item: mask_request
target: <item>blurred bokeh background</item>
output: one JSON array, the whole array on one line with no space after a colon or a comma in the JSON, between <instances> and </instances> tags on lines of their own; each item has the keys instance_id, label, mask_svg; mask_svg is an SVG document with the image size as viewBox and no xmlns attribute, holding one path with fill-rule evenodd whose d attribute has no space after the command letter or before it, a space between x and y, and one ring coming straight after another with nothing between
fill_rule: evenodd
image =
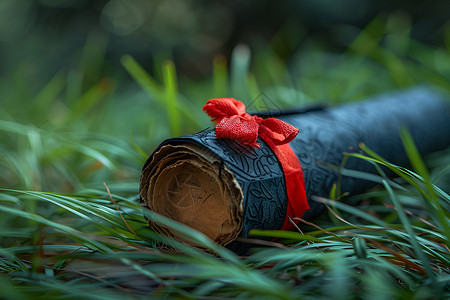
<instances>
[{"instance_id":1,"label":"blurred bokeh background","mask_svg":"<svg viewBox=\"0 0 450 300\"><path fill-rule=\"evenodd\" d=\"M44 81L63 68L73 68L84 47L92 47L104 56L109 67L101 70L105 75L115 71L123 54L131 55L150 68L156 57L167 56L175 58L180 73L195 76L208 76L213 58L219 53L229 57L236 44L244 43L257 48L259 39L276 44L275 50L281 58L286 59L313 37L316 42L326 49L337 52L346 48L362 29L377 16L390 17L390 34L409 32L411 38L435 46L443 46L446 31L443 27L449 20L450 3L444 0L423 1L349 0L334 1L330 0L309 0L297 1L283 0L275 2L266 0L257 1L151 0L25 0L21 1L3 0L0 7L0 39L2 43L2 73L21 66L36 69L40 79ZM95 64L95 61L84 61L85 65ZM94 57L99 61L103 57Z\"/></svg>"},{"instance_id":2,"label":"blurred bokeh background","mask_svg":"<svg viewBox=\"0 0 450 300\"><path fill-rule=\"evenodd\" d=\"M316 43L328 50L337 52L344 51L366 25L377 17L388 17L391 34L400 34L408 31L410 37L430 45L444 46L445 26L449 19L450 3L444 0L422 1L356 0L305 0L297 1L283 0L275 2L266 0L255 1L176 0L25 0L19 1L3 0L0 7L0 39L2 43L2 73L21 67L35 70L42 84L62 68L75 68L79 63L78 59L85 47L89 47L103 57L91 57L91 61L83 61L83 68L103 62L104 55L106 65L101 70L102 75L119 72L121 55L130 54L150 69L156 57L175 59L179 73L203 78L209 75L213 58L220 53L228 57L239 42L258 48L258 40L274 44L276 53L283 59L289 58L297 49L302 47L313 38Z\"/></svg>"},{"instance_id":3,"label":"blurred bokeh background","mask_svg":"<svg viewBox=\"0 0 450 300\"><path fill-rule=\"evenodd\" d=\"M147 154L166 137L199 131L211 124L200 108L210 97L235 97L248 103L262 97L279 106L294 106L324 100L332 105L362 99L371 95L423 83L435 85L450 91L450 2L445 0L419 1L357 0L248 1L184 0L1 0L0 5L0 130L2 157L0 161L0 185L39 189L77 189L82 183L110 179L137 179L140 167Z\"/></svg>"}]
</instances>

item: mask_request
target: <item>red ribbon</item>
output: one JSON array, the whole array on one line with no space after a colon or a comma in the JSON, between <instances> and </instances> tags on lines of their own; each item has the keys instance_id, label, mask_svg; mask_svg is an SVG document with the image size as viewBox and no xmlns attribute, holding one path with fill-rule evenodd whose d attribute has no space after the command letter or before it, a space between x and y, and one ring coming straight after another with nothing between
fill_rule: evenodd
<instances>
[{"instance_id":1,"label":"red ribbon","mask_svg":"<svg viewBox=\"0 0 450 300\"><path fill-rule=\"evenodd\" d=\"M294 139L300 130L276 118L268 118L264 119L255 115L248 114L245 110L245 105L241 102L232 98L219 98L210 100L204 105L202 110L206 112L217 124L215 132L217 138L226 138L235 140L259 149L260 145L256 142L259 135L268 145L272 150L278 159L282 167L285 178L288 202L285 220L281 230L290 230L294 227L289 221L289 217L302 217L304 213L309 207L306 196L303 172L299 161L295 154L288 143Z\"/></svg>"}]
</instances>

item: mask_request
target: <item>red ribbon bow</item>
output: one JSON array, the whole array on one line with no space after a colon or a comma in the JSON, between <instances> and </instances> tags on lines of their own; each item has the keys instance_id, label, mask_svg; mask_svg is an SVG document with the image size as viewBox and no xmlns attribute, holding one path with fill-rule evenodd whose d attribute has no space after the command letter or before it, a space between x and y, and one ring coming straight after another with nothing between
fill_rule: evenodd
<instances>
[{"instance_id":1,"label":"red ribbon bow","mask_svg":"<svg viewBox=\"0 0 450 300\"><path fill-rule=\"evenodd\" d=\"M302 217L305 211L309 208L304 187L304 179L302 169L298 159L288 143L295 138L299 130L293 126L275 118L270 118L264 119L255 115L248 114L245 110L245 105L241 102L233 98L219 98L209 100L202 108L217 124L215 132L217 138L226 138L235 140L259 149L260 146L256 139L259 135L268 145L277 157L282 167L284 173L288 198L288 203L285 221L281 229L284 230L289 230L294 227L289 221L289 217Z\"/></svg>"},{"instance_id":2,"label":"red ribbon bow","mask_svg":"<svg viewBox=\"0 0 450 300\"><path fill-rule=\"evenodd\" d=\"M265 135L277 145L285 144L293 140L300 130L276 118L270 118L264 119L260 117L248 114L245 110L245 105L241 102L232 98L221 98L219 99L211 99L204 105L203 109L214 121L218 122L216 129L216 134L217 138L226 138L235 140L259 149L261 147L257 141L258 134Z\"/></svg>"}]
</instances>

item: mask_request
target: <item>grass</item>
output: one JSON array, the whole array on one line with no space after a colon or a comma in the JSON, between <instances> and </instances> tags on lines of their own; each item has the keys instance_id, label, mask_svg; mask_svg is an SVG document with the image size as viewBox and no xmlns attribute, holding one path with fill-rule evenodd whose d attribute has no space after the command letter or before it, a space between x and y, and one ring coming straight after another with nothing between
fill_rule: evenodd
<instances>
[{"instance_id":1,"label":"grass","mask_svg":"<svg viewBox=\"0 0 450 300\"><path fill-rule=\"evenodd\" d=\"M109 77L99 76L102 60L90 69L61 70L39 90L26 89L26 76L18 70L15 79L2 79L3 92L0 113L0 224L0 285L4 299L41 298L50 299L73 298L100 299L182 298L191 299L213 298L300 299L437 299L450 297L449 208L450 204L449 151L434 154L424 160L419 156L408 132L402 130L402 139L412 166L411 170L391 164L362 144L360 154L345 154L375 164L379 174L367 174L336 167L342 174L379 182L380 187L349 198L339 193L339 182L327 198L314 198L327 206L329 212L312 223L299 220L302 231L252 231L255 236L279 237L276 241L243 257L215 244L199 232L140 208L137 194L140 169L151 150L167 137L199 131L211 125L200 108L209 98L231 96L248 102L266 96L281 106L301 105L320 100L333 105L359 100L374 94L422 83L440 86L443 90L450 91L450 27L443 28L446 47L432 48L409 38L409 24L403 24L404 31L397 32L392 24L400 20L394 15L386 18L378 17L345 46L345 51L331 54L312 38L301 42L288 61L283 61L277 53L283 31L271 42L256 41L251 50L246 46L237 46L228 64L222 55L214 59L211 78L199 80L176 74L176 66L169 59L156 64L160 70L152 76L130 56L122 57L122 66L136 83L131 83L119 72ZM156 222L169 226L210 251L205 252L152 232L146 225L144 214ZM391 169L402 181L386 177L381 166ZM90 46L81 57L95 56ZM160 242L170 247L158 249Z\"/></svg>"}]
</instances>

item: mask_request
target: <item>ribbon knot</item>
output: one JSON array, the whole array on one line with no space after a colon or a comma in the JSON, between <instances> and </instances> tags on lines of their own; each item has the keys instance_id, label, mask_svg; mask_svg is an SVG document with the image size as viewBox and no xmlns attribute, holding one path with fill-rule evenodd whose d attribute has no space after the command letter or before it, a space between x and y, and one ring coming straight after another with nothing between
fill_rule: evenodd
<instances>
[{"instance_id":1,"label":"ribbon knot","mask_svg":"<svg viewBox=\"0 0 450 300\"><path fill-rule=\"evenodd\" d=\"M215 133L217 138L226 138L235 140L259 149L261 147L257 141L258 134L265 140L269 139L273 144L278 145L287 144L295 138L299 130L293 126L275 118L268 118L264 119L255 115L248 114L245 109L245 105L241 102L233 98L219 98L209 100L202 108L217 124Z\"/></svg>"},{"instance_id":2,"label":"ribbon knot","mask_svg":"<svg viewBox=\"0 0 450 300\"><path fill-rule=\"evenodd\" d=\"M286 214L282 230L287 230L294 229L289 218L301 218L306 210L309 209L305 189L305 185L302 168L296 155L288 144L291 141L297 136L299 130L293 126L275 118L270 118L264 119L258 116L247 114L244 103L232 98L217 98L209 100L203 107L203 110L211 117L213 121L218 122L215 132L217 138L226 138L235 140L259 149L260 145L257 141L257 137L260 136L272 150L280 163L284 174L286 188L286 192L288 199Z\"/></svg>"}]
</instances>

